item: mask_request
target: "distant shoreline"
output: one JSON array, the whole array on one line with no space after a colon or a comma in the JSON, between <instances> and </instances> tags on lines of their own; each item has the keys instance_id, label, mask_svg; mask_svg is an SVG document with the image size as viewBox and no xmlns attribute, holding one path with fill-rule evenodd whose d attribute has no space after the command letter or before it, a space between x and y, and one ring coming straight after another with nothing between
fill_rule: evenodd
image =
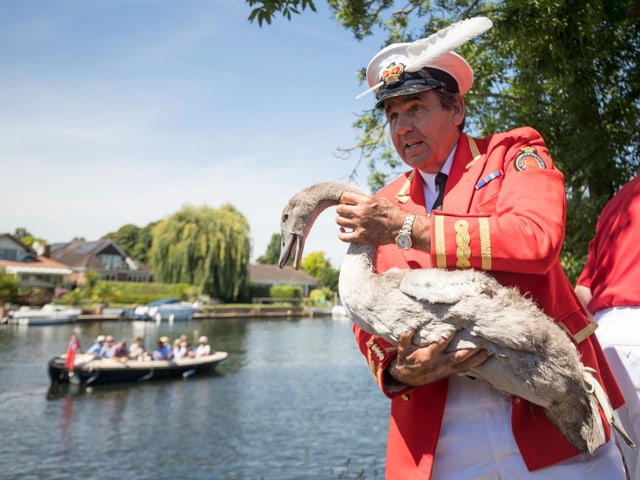
<instances>
[{"instance_id":1,"label":"distant shoreline","mask_svg":"<svg viewBox=\"0 0 640 480\"><path fill-rule=\"evenodd\" d=\"M310 317L312 318L331 317L331 307L305 307L301 306L291 307L272 307L263 305L259 307L241 307L207 308L207 312L198 312L194 314L193 319L200 320L226 318L279 318L283 317L300 318ZM102 314L84 313L78 316L78 322L106 321L121 321L119 315L110 313Z\"/></svg>"}]
</instances>

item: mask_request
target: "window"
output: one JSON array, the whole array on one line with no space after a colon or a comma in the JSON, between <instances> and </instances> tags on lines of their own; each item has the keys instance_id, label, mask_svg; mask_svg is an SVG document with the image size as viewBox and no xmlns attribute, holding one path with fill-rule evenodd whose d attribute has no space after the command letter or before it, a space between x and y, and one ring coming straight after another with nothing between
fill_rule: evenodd
<instances>
[{"instance_id":1,"label":"window","mask_svg":"<svg viewBox=\"0 0 640 480\"><path fill-rule=\"evenodd\" d=\"M17 249L8 248L4 248L0 247L0 260L16 261L17 259Z\"/></svg>"},{"instance_id":2,"label":"window","mask_svg":"<svg viewBox=\"0 0 640 480\"><path fill-rule=\"evenodd\" d=\"M128 266L122 257L118 255L112 254L103 254L98 256L98 257L103 265L105 270L128 270Z\"/></svg>"}]
</instances>

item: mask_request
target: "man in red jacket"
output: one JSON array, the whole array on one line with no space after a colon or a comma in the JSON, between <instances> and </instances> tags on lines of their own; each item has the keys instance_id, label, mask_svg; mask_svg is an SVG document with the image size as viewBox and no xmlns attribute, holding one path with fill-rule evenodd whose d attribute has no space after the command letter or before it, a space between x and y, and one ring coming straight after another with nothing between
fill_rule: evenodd
<instances>
[{"instance_id":1,"label":"man in red jacket","mask_svg":"<svg viewBox=\"0 0 640 480\"><path fill-rule=\"evenodd\" d=\"M390 45L375 56L366 70L370 87L382 82L376 93L376 106L385 110L395 150L411 170L397 178L373 196L345 192L336 211L340 240L377 245L377 272L393 268L471 268L489 270L504 285L515 286L534 299L544 311L562 325L577 346L584 364L595 369L615 408L624 402L593 332L595 327L582 308L559 262L565 227L565 191L562 173L556 169L541 136L532 128L522 128L476 140L464 134L465 106L463 96L473 84L473 71L463 58L450 51L417 70L405 70L413 53L407 43ZM607 441L592 457L584 456L568 443L539 407L519 398L511 398L461 374L485 361L489 354L483 350L446 351L450 338L418 349L412 342L412 331L402 336L397 347L354 326L356 340L383 392L392 399L386 465L387 479L603 479L625 478L621 458L608 430Z\"/></svg>"},{"instance_id":2,"label":"man in red jacket","mask_svg":"<svg viewBox=\"0 0 640 480\"><path fill-rule=\"evenodd\" d=\"M628 433L638 442L640 435L640 287L640 264L637 260L640 256L640 243L637 236L640 231L640 176L636 176L619 190L603 209L597 221L595 236L590 243L586 264L577 282L576 293L593 315L599 327L596 333L627 402L619 411L620 417ZM637 449L631 449L622 443L623 452L631 478L640 478L640 459Z\"/></svg>"}]
</instances>

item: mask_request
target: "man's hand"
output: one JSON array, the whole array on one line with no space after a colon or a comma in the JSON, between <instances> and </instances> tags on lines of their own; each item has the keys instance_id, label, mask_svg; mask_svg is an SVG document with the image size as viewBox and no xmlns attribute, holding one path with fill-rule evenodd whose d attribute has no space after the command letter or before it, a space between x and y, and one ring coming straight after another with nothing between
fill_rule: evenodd
<instances>
[{"instance_id":1,"label":"man's hand","mask_svg":"<svg viewBox=\"0 0 640 480\"><path fill-rule=\"evenodd\" d=\"M454 337L443 338L432 344L422 347L418 347L412 343L415 331L410 331L399 336L398 353L396 359L389 365L388 372L396 381L408 386L419 386L431 383L455 374L463 373L485 362L491 356L487 350L478 348L458 350L450 353L446 352L447 347Z\"/></svg>"},{"instance_id":2,"label":"man's hand","mask_svg":"<svg viewBox=\"0 0 640 480\"><path fill-rule=\"evenodd\" d=\"M395 238L401 227L407 213L387 199L374 197L358 193L345 192L340 199L340 203L336 208L336 221L341 228L338 235L341 241L354 242L372 245L381 245L395 242Z\"/></svg>"}]
</instances>

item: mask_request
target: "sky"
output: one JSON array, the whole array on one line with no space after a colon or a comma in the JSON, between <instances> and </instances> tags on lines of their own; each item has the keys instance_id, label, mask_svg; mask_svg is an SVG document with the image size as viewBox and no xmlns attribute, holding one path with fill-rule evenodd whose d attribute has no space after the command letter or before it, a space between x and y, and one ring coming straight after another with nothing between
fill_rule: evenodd
<instances>
[{"instance_id":1,"label":"sky","mask_svg":"<svg viewBox=\"0 0 640 480\"><path fill-rule=\"evenodd\" d=\"M382 46L382 37L358 41L335 22L321 0L318 14L308 10L288 21L279 15L272 24L261 27L247 20L251 9L244 0L32 0L0 2L0 233L13 233L20 227L50 243L69 241L77 236L92 241L129 223L140 227L167 217L188 205L217 208L229 202L247 218L251 229L252 261L264 254L272 235L279 232L279 215L290 196L317 181L347 181L359 158L338 158L337 149L354 146L358 134L351 123L374 103L372 94L355 101L355 96L366 88L358 82L356 74ZM307 242L304 254L322 250L337 269L348 245L338 240L334 207L321 214ZM356 185L366 192L367 169L359 167Z\"/></svg>"}]
</instances>

